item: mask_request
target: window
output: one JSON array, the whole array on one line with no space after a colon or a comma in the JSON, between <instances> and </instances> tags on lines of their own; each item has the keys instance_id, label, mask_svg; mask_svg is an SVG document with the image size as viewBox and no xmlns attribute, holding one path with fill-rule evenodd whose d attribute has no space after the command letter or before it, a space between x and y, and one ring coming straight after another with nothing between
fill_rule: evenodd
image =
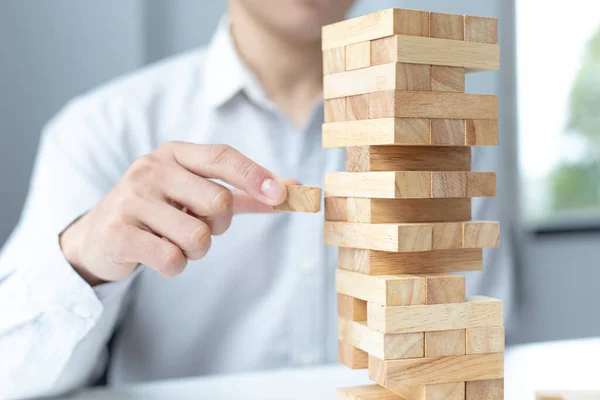
<instances>
[{"instance_id":1,"label":"window","mask_svg":"<svg viewBox=\"0 0 600 400\"><path fill-rule=\"evenodd\" d=\"M572 0L568 2L552 2L545 0L516 0L517 22L517 94L518 98L520 166L522 185L522 208L526 222L536 225L568 223L578 225L591 222L600 226L600 2L587 0Z\"/></svg>"}]
</instances>

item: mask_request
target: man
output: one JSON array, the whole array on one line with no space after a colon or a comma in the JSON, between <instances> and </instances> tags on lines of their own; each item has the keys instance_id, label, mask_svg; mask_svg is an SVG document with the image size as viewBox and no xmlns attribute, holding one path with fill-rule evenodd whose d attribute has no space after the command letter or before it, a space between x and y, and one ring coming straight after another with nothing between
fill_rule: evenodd
<instances>
[{"instance_id":1,"label":"man","mask_svg":"<svg viewBox=\"0 0 600 400\"><path fill-rule=\"evenodd\" d=\"M311 215L247 215L266 212L286 198L283 176L321 187L323 172L343 169L344 152L320 149L320 127L322 121L320 27L343 18L353 0L230 0L230 17L222 22L209 48L166 61L120 80L72 102L44 131L29 196L20 222L0 257L0 398L55 394L94 383L107 368L109 384L335 361L337 351L335 297L333 279L337 251L322 244L322 218ZM498 275L502 259L488 267ZM110 354L108 358L108 342L115 333Z\"/></svg>"}]
</instances>

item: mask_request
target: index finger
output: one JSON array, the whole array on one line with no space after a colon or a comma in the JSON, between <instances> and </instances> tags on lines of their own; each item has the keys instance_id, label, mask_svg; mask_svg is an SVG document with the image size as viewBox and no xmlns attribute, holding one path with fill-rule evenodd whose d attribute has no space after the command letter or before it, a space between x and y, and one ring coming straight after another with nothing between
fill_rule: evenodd
<instances>
[{"instance_id":1,"label":"index finger","mask_svg":"<svg viewBox=\"0 0 600 400\"><path fill-rule=\"evenodd\" d=\"M257 200L268 205L279 205L284 201L287 195L286 187L277 176L228 145L209 145L178 142L173 142L169 144L173 156L177 163L194 173L205 178L212 178L221 180L239 189L244 191Z\"/></svg>"}]
</instances>

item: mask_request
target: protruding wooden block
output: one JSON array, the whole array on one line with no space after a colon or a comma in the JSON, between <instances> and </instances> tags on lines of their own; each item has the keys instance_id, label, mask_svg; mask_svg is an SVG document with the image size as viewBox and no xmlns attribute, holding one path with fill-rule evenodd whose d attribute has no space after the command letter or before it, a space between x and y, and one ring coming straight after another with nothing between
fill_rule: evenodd
<instances>
[{"instance_id":1,"label":"protruding wooden block","mask_svg":"<svg viewBox=\"0 0 600 400\"><path fill-rule=\"evenodd\" d=\"M456 67L464 67L466 72L499 69L500 50L498 44L479 43L446 39L403 36L392 36L372 41L372 54L371 65L377 65L395 62Z\"/></svg>"},{"instance_id":2,"label":"protruding wooden block","mask_svg":"<svg viewBox=\"0 0 600 400\"><path fill-rule=\"evenodd\" d=\"M344 294L339 293L337 294L338 306L338 316L341 318L352 321L367 321L367 305L366 301L355 298Z\"/></svg>"},{"instance_id":3,"label":"protruding wooden block","mask_svg":"<svg viewBox=\"0 0 600 400\"><path fill-rule=\"evenodd\" d=\"M430 126L429 119L395 118L384 118L386 119L367 120L332 123L327 123L323 125L323 133L322 140L324 148L333 148L372 145L430 145Z\"/></svg>"},{"instance_id":4,"label":"protruding wooden block","mask_svg":"<svg viewBox=\"0 0 600 400\"><path fill-rule=\"evenodd\" d=\"M396 306L422 305L426 304L426 278L413 275L381 275L373 276L338 268L336 271L336 291L345 295L382 305L398 305Z\"/></svg>"},{"instance_id":5,"label":"protruding wooden block","mask_svg":"<svg viewBox=\"0 0 600 400\"><path fill-rule=\"evenodd\" d=\"M406 171L379 172L330 172L325 174L325 195L329 197L356 197L379 198L444 198L467 197L467 194L474 194L492 196L495 192L491 193L484 191L492 187L486 181L486 177L492 176L484 172L485 176L480 178L481 172L452 172L442 171L428 172ZM470 181L478 183L478 190L466 191L466 183Z\"/></svg>"},{"instance_id":6,"label":"protruding wooden block","mask_svg":"<svg viewBox=\"0 0 600 400\"><path fill-rule=\"evenodd\" d=\"M496 174L493 172L481 172L476 174L467 174L466 179L467 179L466 184L466 197L492 197L496 195Z\"/></svg>"},{"instance_id":7,"label":"protruding wooden block","mask_svg":"<svg viewBox=\"0 0 600 400\"><path fill-rule=\"evenodd\" d=\"M465 400L465 394L466 388L464 382L458 382L454 383L450 383L433 385L426 385L426 400Z\"/></svg>"},{"instance_id":8,"label":"protruding wooden block","mask_svg":"<svg viewBox=\"0 0 600 400\"><path fill-rule=\"evenodd\" d=\"M409 146L359 146L348 148L346 154L346 161L347 171L352 172L387 171L469 171L471 167L471 149L467 147L447 147L443 146L433 147Z\"/></svg>"},{"instance_id":9,"label":"protruding wooden block","mask_svg":"<svg viewBox=\"0 0 600 400\"><path fill-rule=\"evenodd\" d=\"M493 379L491 380L480 380L468 382L466 384L466 400L504 400L504 379Z\"/></svg>"},{"instance_id":10,"label":"protruding wooden block","mask_svg":"<svg viewBox=\"0 0 600 400\"><path fill-rule=\"evenodd\" d=\"M388 252L342 247L339 251L339 267L369 275L394 274L418 274L438 272L477 271L482 270L482 249L466 249L400 253Z\"/></svg>"},{"instance_id":11,"label":"protruding wooden block","mask_svg":"<svg viewBox=\"0 0 600 400\"><path fill-rule=\"evenodd\" d=\"M496 95L488 95L446 92L407 91L382 89L371 94L371 118L423 118L446 119L459 119L498 120L498 100ZM329 75L333 78L337 75Z\"/></svg>"},{"instance_id":12,"label":"protruding wooden block","mask_svg":"<svg viewBox=\"0 0 600 400\"><path fill-rule=\"evenodd\" d=\"M324 119L325 123L329 123L342 122L346 121L346 98L337 98L335 99L329 99L324 101Z\"/></svg>"},{"instance_id":13,"label":"protruding wooden block","mask_svg":"<svg viewBox=\"0 0 600 400\"><path fill-rule=\"evenodd\" d=\"M464 40L464 16L462 15L447 14L434 12L430 12L430 37L434 38L458 40Z\"/></svg>"},{"instance_id":14,"label":"protruding wooden block","mask_svg":"<svg viewBox=\"0 0 600 400\"><path fill-rule=\"evenodd\" d=\"M491 326L489 327L472 328L466 330L466 354L479 354L504 352L505 346L505 331L503 326Z\"/></svg>"},{"instance_id":15,"label":"protruding wooden block","mask_svg":"<svg viewBox=\"0 0 600 400\"><path fill-rule=\"evenodd\" d=\"M426 304L465 303L466 294L466 281L465 276L447 273L437 273L431 274L418 275L426 279Z\"/></svg>"},{"instance_id":16,"label":"protruding wooden block","mask_svg":"<svg viewBox=\"0 0 600 400\"><path fill-rule=\"evenodd\" d=\"M413 91L426 91L430 90L431 84L431 68L427 65L395 63L381 65L338 73L324 76L324 99L343 97L390 90Z\"/></svg>"},{"instance_id":17,"label":"protruding wooden block","mask_svg":"<svg viewBox=\"0 0 600 400\"><path fill-rule=\"evenodd\" d=\"M431 119L431 139L432 145L459 146L465 146L466 121L461 119Z\"/></svg>"},{"instance_id":18,"label":"protruding wooden block","mask_svg":"<svg viewBox=\"0 0 600 400\"><path fill-rule=\"evenodd\" d=\"M501 326L503 322L502 301L482 296L468 297L464 303L456 303L425 305L401 306L382 306L372 303L367 303L367 324L369 328L384 333L401 333L438 331L493 326Z\"/></svg>"},{"instance_id":19,"label":"protruding wooden block","mask_svg":"<svg viewBox=\"0 0 600 400\"><path fill-rule=\"evenodd\" d=\"M367 327L365 322L348 321L340 318L338 325L338 339L344 341L361 350L382 359L398 359L424 357L424 333L385 334L371 330Z\"/></svg>"},{"instance_id":20,"label":"protruding wooden block","mask_svg":"<svg viewBox=\"0 0 600 400\"><path fill-rule=\"evenodd\" d=\"M478 221L464 222L464 248L490 248L499 247L500 237L500 227L498 222Z\"/></svg>"},{"instance_id":21,"label":"protruding wooden block","mask_svg":"<svg viewBox=\"0 0 600 400\"><path fill-rule=\"evenodd\" d=\"M436 224L433 229L432 246L432 250L445 250L463 248L463 223L445 223L443 224Z\"/></svg>"},{"instance_id":22,"label":"protruding wooden block","mask_svg":"<svg viewBox=\"0 0 600 400\"><path fill-rule=\"evenodd\" d=\"M471 199L381 199L359 198L326 197L325 202L325 219L329 221L373 223L414 223L467 221L471 219Z\"/></svg>"},{"instance_id":23,"label":"protruding wooden block","mask_svg":"<svg viewBox=\"0 0 600 400\"><path fill-rule=\"evenodd\" d=\"M378 385L367 385L365 386L339 388L337 389L336 400L405 400L405 399Z\"/></svg>"},{"instance_id":24,"label":"protruding wooden block","mask_svg":"<svg viewBox=\"0 0 600 400\"><path fill-rule=\"evenodd\" d=\"M370 66L371 60L371 45L369 41L346 45L345 58L346 70L351 70L365 68Z\"/></svg>"},{"instance_id":25,"label":"protruding wooden block","mask_svg":"<svg viewBox=\"0 0 600 400\"><path fill-rule=\"evenodd\" d=\"M466 354L465 344L466 342L465 336L466 334L464 329L457 329L459 330L436 331L424 333L425 337L425 357L453 356Z\"/></svg>"},{"instance_id":26,"label":"protruding wooden block","mask_svg":"<svg viewBox=\"0 0 600 400\"><path fill-rule=\"evenodd\" d=\"M396 360L382 360L369 355L369 377L377 383L387 388L391 388L396 386L437 384L470 381L499 379L503 378L503 368L504 360L503 353L467 355L440 357L431 357ZM469 390L467 386L467 399Z\"/></svg>"},{"instance_id":27,"label":"protruding wooden block","mask_svg":"<svg viewBox=\"0 0 600 400\"><path fill-rule=\"evenodd\" d=\"M465 93L465 68L459 67L432 66L431 73L431 91L450 92L458 92Z\"/></svg>"},{"instance_id":28,"label":"protruding wooden block","mask_svg":"<svg viewBox=\"0 0 600 400\"><path fill-rule=\"evenodd\" d=\"M317 213L320 209L321 197L321 189L317 187L302 186L296 185L287 185L287 199L281 204L274 207L274 211L301 212Z\"/></svg>"},{"instance_id":29,"label":"protruding wooden block","mask_svg":"<svg viewBox=\"0 0 600 400\"><path fill-rule=\"evenodd\" d=\"M361 350L354 347L345 341L339 340L338 343L338 358L340 363L351 369L364 369L368 368L368 354Z\"/></svg>"},{"instance_id":30,"label":"protruding wooden block","mask_svg":"<svg viewBox=\"0 0 600 400\"><path fill-rule=\"evenodd\" d=\"M323 51L323 72L325 75L334 73L345 72L345 47L340 47L338 48L334 48L328 49Z\"/></svg>"},{"instance_id":31,"label":"protruding wooden block","mask_svg":"<svg viewBox=\"0 0 600 400\"><path fill-rule=\"evenodd\" d=\"M498 40L498 23L497 19L493 18L470 16L465 16L465 33L464 40L467 42L474 42L495 44Z\"/></svg>"},{"instance_id":32,"label":"protruding wooden block","mask_svg":"<svg viewBox=\"0 0 600 400\"><path fill-rule=\"evenodd\" d=\"M467 120L466 129L466 144L470 146L491 146L498 145L498 120Z\"/></svg>"},{"instance_id":33,"label":"protruding wooden block","mask_svg":"<svg viewBox=\"0 0 600 400\"><path fill-rule=\"evenodd\" d=\"M328 49L334 47L339 47L393 35L404 35L429 36L429 12L423 11L399 9L387 9L382 11L324 26L322 30L322 49Z\"/></svg>"},{"instance_id":34,"label":"protruding wooden block","mask_svg":"<svg viewBox=\"0 0 600 400\"><path fill-rule=\"evenodd\" d=\"M346 121L363 120L369 119L370 107L370 99L368 95L358 95L354 96L346 97Z\"/></svg>"}]
</instances>

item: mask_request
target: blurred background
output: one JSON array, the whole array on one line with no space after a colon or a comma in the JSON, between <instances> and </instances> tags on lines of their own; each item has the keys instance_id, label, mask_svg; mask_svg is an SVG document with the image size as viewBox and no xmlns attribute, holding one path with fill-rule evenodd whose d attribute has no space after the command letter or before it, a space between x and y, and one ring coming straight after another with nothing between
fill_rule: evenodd
<instances>
[{"instance_id":1,"label":"blurred background","mask_svg":"<svg viewBox=\"0 0 600 400\"><path fill-rule=\"evenodd\" d=\"M461 14L483 15L499 18L503 68L499 71L477 74L467 77L467 91L475 93L496 93L500 95L501 148L492 152L498 155L495 169L499 174L499 198L509 209L506 221L517 250L517 289L518 311L515 335L509 340L519 343L600 335L600 320L594 295L600 279L600 1L572 0L567 3L542 0L392 0L365 0L357 2L352 14L358 15L390 7L403 7ZM17 221L24 200L41 130L43 126L69 99L113 78L174 54L206 44L226 6L225 0L0 0L0 247L7 238Z\"/></svg>"}]
</instances>

